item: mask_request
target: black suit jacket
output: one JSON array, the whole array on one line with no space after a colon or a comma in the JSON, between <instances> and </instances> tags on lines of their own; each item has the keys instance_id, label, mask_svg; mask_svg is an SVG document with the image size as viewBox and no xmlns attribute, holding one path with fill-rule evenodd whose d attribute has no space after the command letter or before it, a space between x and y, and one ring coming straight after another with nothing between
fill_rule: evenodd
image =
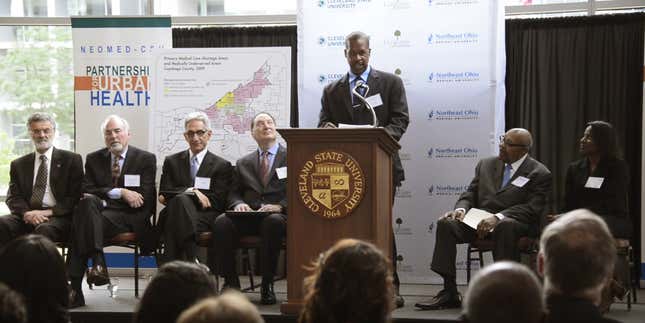
<instances>
[{"instance_id":1,"label":"black suit jacket","mask_svg":"<svg viewBox=\"0 0 645 323\"><path fill-rule=\"evenodd\" d=\"M492 213L499 213L523 223L533 226L537 225L547 203L548 196L551 190L552 178L550 171L542 164L528 155L506 186L500 189L504 168L504 162L495 157L491 157L480 160L476 167L475 175L468 188L460 197L456 204L455 208L463 208L467 211L473 207L482 209ZM526 177L530 180L521 188L510 183L520 176Z\"/></svg>"},{"instance_id":2,"label":"black suit jacket","mask_svg":"<svg viewBox=\"0 0 645 323\"><path fill-rule=\"evenodd\" d=\"M407 101L403 83L399 77L392 74L373 69L371 69L367 82L370 89L367 97L380 94L383 104L374 108L378 121L378 126L383 127L395 140L399 141L407 129L409 122L409 117ZM319 122L318 127L322 127L325 123L330 122L337 125L341 123L350 124L372 124L371 113L362 106L357 114L353 109L350 93L349 75L347 73L343 78L330 84L324 88L321 103L322 107L319 116ZM405 179L403 167L398 152L393 158L393 181L395 186L399 186L401 182Z\"/></svg>"},{"instance_id":3,"label":"black suit jacket","mask_svg":"<svg viewBox=\"0 0 645 323\"><path fill-rule=\"evenodd\" d=\"M83 182L83 192L95 195L107 202L106 208L119 210L134 214L129 221L136 233L142 235L147 233L147 227L149 218L155 213L156 207L156 190L155 186L156 166L156 159L154 154L129 145L117 186L119 188L126 188L139 193L143 196L144 202L143 206L135 209L130 207L126 202L121 199L115 200L108 198L107 193L112 189L111 160L110 151L106 148L98 150L87 155L85 167L85 174ZM125 175L140 175L140 183L139 187L124 187L124 181Z\"/></svg>"},{"instance_id":4,"label":"black suit jacket","mask_svg":"<svg viewBox=\"0 0 645 323\"><path fill-rule=\"evenodd\" d=\"M545 321L547 323L619 323L618 321L608 318L602 316L597 307L590 301L584 299L571 297L560 295L549 295L546 300L548 312Z\"/></svg>"},{"instance_id":5,"label":"black suit jacket","mask_svg":"<svg viewBox=\"0 0 645 323\"><path fill-rule=\"evenodd\" d=\"M230 183L233 168L230 162L207 151L199 168L196 176L210 178L210 190L200 189L200 192L207 196L210 201L212 209L220 213L226 210L227 193ZM190 174L190 155L188 149L166 157L163 164L160 187L160 193L167 201L179 194L185 192L187 188L194 186ZM195 200L196 204L199 201Z\"/></svg>"},{"instance_id":6,"label":"black suit jacket","mask_svg":"<svg viewBox=\"0 0 645 323\"><path fill-rule=\"evenodd\" d=\"M628 203L629 173L628 167L625 161L617 159L602 159L592 174L587 158L569 164L566 175L564 212L585 207L604 218L615 238L630 238L632 231L632 224L629 216ZM600 188L585 188L585 184L590 176L605 178Z\"/></svg>"},{"instance_id":7,"label":"black suit jacket","mask_svg":"<svg viewBox=\"0 0 645 323\"><path fill-rule=\"evenodd\" d=\"M260 180L259 171L259 154L257 150L244 156L237 161L233 175L233 179L229 196L229 208L233 208L237 204L244 203L248 204L251 208L256 209L260 208L261 204L280 204L283 209L282 213L287 214L287 178L279 179L276 172L276 168L286 167L287 155L287 151L285 147L280 145L271 168L269 181L265 187Z\"/></svg>"},{"instance_id":8,"label":"black suit jacket","mask_svg":"<svg viewBox=\"0 0 645 323\"><path fill-rule=\"evenodd\" d=\"M73 209L78 202L81 196L81 183L83 176L82 156L69 151L53 148L50 164L49 184L53 195L56 200L56 204L52 209L54 216L67 216L72 214ZM11 213L22 217L24 213L32 209L29 202L31 198L33 189L35 153L30 153L19 158L11 162L10 169L10 180L6 203L10 209Z\"/></svg>"}]
</instances>

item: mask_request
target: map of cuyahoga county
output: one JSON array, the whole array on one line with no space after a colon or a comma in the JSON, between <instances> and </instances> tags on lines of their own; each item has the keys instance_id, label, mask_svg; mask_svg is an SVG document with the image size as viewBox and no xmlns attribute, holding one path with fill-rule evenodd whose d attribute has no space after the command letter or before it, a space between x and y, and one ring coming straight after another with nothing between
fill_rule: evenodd
<instances>
[{"instance_id":1,"label":"map of cuyahoga county","mask_svg":"<svg viewBox=\"0 0 645 323\"><path fill-rule=\"evenodd\" d=\"M210 120L213 133L208 150L234 163L240 157L255 149L257 145L251 136L251 124L254 114L263 111L275 116L277 127L289 127L290 83L290 48L225 48L223 49L173 49L162 55L157 63L159 72L156 84L157 90L156 109L154 113L154 125L152 130L155 150L160 164L167 155L189 148L184 138L184 119L190 112L203 111Z\"/></svg>"}]
</instances>

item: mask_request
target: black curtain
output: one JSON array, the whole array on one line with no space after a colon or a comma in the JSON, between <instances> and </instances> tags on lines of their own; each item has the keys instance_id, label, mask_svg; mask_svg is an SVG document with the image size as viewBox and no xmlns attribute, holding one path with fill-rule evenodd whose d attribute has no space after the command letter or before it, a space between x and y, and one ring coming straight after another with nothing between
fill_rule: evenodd
<instances>
[{"instance_id":1,"label":"black curtain","mask_svg":"<svg viewBox=\"0 0 645 323\"><path fill-rule=\"evenodd\" d=\"M506 73L506 128L523 127L531 131L535 142L533 154L552 171L554 178L553 197L553 211L557 211L563 198L564 182L567 164L579 158L578 150L580 138L588 121L604 120L613 124L617 131L624 158L630 166L631 181L630 206L634 227L634 238L632 244L640 256L641 166L644 30L645 15L641 14L544 19L506 20L506 50L507 56Z\"/></svg>"},{"instance_id":2,"label":"black curtain","mask_svg":"<svg viewBox=\"0 0 645 323\"><path fill-rule=\"evenodd\" d=\"M173 28L172 32L173 36L173 48L217 47L272 47L287 46L291 47L291 80L290 123L292 127L298 127L298 120L297 73L297 48L296 25L292 26L273 26L251 27L218 27L196 28Z\"/></svg>"}]
</instances>

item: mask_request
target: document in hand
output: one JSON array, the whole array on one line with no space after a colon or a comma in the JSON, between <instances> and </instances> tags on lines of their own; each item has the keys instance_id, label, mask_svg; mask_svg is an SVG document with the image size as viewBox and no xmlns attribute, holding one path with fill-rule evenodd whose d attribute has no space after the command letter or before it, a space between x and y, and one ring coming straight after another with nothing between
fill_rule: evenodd
<instances>
[{"instance_id":1,"label":"document in hand","mask_svg":"<svg viewBox=\"0 0 645 323\"><path fill-rule=\"evenodd\" d=\"M339 123L338 126L338 128L371 128L374 126L370 125L359 125L349 124Z\"/></svg>"},{"instance_id":2,"label":"document in hand","mask_svg":"<svg viewBox=\"0 0 645 323\"><path fill-rule=\"evenodd\" d=\"M471 208L465 215L463 221L466 224L474 229L477 229L477 227L481 220L494 216L495 215L491 213L477 208Z\"/></svg>"}]
</instances>

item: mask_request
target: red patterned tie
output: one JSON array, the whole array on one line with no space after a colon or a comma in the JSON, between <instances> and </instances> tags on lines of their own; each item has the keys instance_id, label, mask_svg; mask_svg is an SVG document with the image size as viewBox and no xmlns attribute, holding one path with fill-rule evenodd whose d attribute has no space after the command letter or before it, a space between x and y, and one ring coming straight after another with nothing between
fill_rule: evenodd
<instances>
[{"instance_id":1,"label":"red patterned tie","mask_svg":"<svg viewBox=\"0 0 645 323\"><path fill-rule=\"evenodd\" d=\"M269 152L267 151L263 151L261 155L260 162L260 175L263 185L266 186L269 180L269 156L268 158Z\"/></svg>"},{"instance_id":2,"label":"red patterned tie","mask_svg":"<svg viewBox=\"0 0 645 323\"><path fill-rule=\"evenodd\" d=\"M112 178L112 185L113 187L117 187L120 174L120 169L119 162L122 157L119 155L114 155L114 161L111 168Z\"/></svg>"}]
</instances>

